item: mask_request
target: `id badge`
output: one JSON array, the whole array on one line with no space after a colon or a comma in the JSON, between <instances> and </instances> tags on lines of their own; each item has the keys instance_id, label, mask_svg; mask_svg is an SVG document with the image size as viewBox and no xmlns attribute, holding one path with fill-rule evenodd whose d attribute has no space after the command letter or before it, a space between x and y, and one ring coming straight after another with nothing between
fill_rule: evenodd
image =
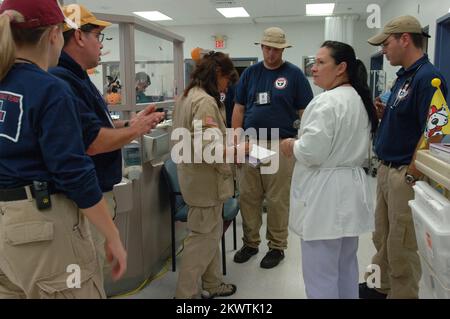
<instances>
[{"instance_id":1,"label":"id badge","mask_svg":"<svg viewBox=\"0 0 450 319\"><path fill-rule=\"evenodd\" d=\"M270 104L270 93L268 92L259 92L261 93L257 93L256 100L256 105L265 105Z\"/></svg>"}]
</instances>

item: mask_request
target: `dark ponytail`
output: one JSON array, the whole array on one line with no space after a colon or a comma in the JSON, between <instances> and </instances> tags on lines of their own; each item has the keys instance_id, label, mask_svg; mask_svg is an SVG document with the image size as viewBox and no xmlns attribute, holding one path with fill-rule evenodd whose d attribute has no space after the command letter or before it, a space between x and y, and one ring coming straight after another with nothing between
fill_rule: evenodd
<instances>
[{"instance_id":1,"label":"dark ponytail","mask_svg":"<svg viewBox=\"0 0 450 319\"><path fill-rule=\"evenodd\" d=\"M347 67L347 74L351 85L357 92L361 98L365 107L371 126L372 137L374 135L378 127L378 118L376 114L376 110L374 104L373 104L369 87L367 83L368 75L366 68L361 60L357 59L353 48L349 45L341 42L333 41L325 41L322 46L330 49L331 55L335 61L336 65L346 61Z\"/></svg>"}]
</instances>

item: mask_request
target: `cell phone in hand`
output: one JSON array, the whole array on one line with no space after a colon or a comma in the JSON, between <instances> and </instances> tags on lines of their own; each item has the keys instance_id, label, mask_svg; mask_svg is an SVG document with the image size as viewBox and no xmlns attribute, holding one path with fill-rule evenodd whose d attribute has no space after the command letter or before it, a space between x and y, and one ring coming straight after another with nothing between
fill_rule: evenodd
<instances>
[{"instance_id":1,"label":"cell phone in hand","mask_svg":"<svg viewBox=\"0 0 450 319\"><path fill-rule=\"evenodd\" d=\"M380 99L382 103L386 105L388 101L391 94L391 92L389 91L385 91L384 93L380 95Z\"/></svg>"},{"instance_id":2,"label":"cell phone in hand","mask_svg":"<svg viewBox=\"0 0 450 319\"><path fill-rule=\"evenodd\" d=\"M160 122L160 123L164 121L165 120L167 120L167 113L168 111L161 107L162 108L158 108L157 107L156 112L163 112L165 113L164 117Z\"/></svg>"}]
</instances>

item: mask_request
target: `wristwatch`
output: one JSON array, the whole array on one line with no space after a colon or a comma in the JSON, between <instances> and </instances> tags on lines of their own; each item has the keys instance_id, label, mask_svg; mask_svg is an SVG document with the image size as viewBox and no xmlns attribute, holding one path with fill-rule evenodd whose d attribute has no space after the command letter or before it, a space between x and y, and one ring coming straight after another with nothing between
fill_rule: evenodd
<instances>
[{"instance_id":1,"label":"wristwatch","mask_svg":"<svg viewBox=\"0 0 450 319\"><path fill-rule=\"evenodd\" d=\"M418 182L418 178L417 178L413 175L406 173L405 176L405 180L406 184L411 185L413 185L417 180Z\"/></svg>"}]
</instances>

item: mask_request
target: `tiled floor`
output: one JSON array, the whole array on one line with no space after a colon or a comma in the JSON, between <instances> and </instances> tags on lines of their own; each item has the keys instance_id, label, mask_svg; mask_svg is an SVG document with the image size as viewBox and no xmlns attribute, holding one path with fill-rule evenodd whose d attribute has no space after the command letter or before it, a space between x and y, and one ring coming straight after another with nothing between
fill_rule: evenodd
<instances>
[{"instance_id":1,"label":"tiled floor","mask_svg":"<svg viewBox=\"0 0 450 319\"><path fill-rule=\"evenodd\" d=\"M299 237L292 233L288 239L288 248L285 252L285 259L276 267L272 269L262 269L259 265L267 250L265 239L265 213L264 216L264 221L261 231L262 242L259 253L244 264L238 264L233 262L233 257L235 253L232 246L232 229L227 230L226 237L227 274L224 278L225 282L233 283L237 285L237 292L232 297L236 299L270 298L277 299L299 299L306 298L302 276L300 244ZM156 299L173 298L177 280L178 273L171 272L170 263L165 267L169 269L160 277L152 282L138 293L128 298L145 299ZM370 264L371 258L375 251L371 239L371 234L365 234L360 237L358 255L360 273L361 281L366 267ZM240 214L237 221L238 250L242 244L240 239L242 236L242 224ZM370 177L370 182L373 194L375 194L376 179ZM426 298L430 295L424 291L426 289L421 289L421 298ZM181 254L177 259L178 266L181 260Z\"/></svg>"}]
</instances>

